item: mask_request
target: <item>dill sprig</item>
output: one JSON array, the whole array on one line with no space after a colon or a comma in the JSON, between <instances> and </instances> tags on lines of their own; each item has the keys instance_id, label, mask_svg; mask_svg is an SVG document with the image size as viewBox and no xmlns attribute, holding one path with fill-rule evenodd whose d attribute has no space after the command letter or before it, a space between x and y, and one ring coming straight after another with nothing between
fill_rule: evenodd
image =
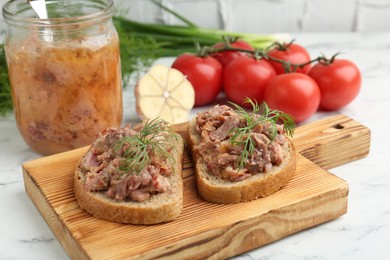
<instances>
[{"instance_id":1,"label":"dill sprig","mask_svg":"<svg viewBox=\"0 0 390 260\"><path fill-rule=\"evenodd\" d=\"M259 124L268 125L270 132L269 138L272 142L277 135L277 123L280 122L284 125L284 129L287 135L291 137L293 136L296 124L292 116L283 112L278 110L270 109L264 101L260 105L248 98L246 98L243 103L249 103L252 107L252 111L248 113L245 109L238 105L230 102L235 108L236 113L240 115L246 122L246 126L231 129L232 135L229 142L233 145L244 146L243 150L239 157L237 164L238 164L238 171L244 168L250 156L252 156L255 150L255 142L251 136L251 133Z\"/></svg>"},{"instance_id":2,"label":"dill sprig","mask_svg":"<svg viewBox=\"0 0 390 260\"><path fill-rule=\"evenodd\" d=\"M5 59L4 45L0 43L0 114L1 116L5 116L8 112L12 111L13 105L12 101L10 84L8 76L6 58Z\"/></svg>"},{"instance_id":3,"label":"dill sprig","mask_svg":"<svg viewBox=\"0 0 390 260\"><path fill-rule=\"evenodd\" d=\"M143 129L136 134L131 136L125 136L118 141L114 146L114 152L122 152L122 158L119 169L124 173L140 174L141 171L152 162L152 156L158 157L159 160L168 161L168 162L174 171L175 158L172 153L176 147L175 145L178 139L178 137L171 129L164 120L157 118L156 119L148 120L144 124Z\"/></svg>"}]
</instances>

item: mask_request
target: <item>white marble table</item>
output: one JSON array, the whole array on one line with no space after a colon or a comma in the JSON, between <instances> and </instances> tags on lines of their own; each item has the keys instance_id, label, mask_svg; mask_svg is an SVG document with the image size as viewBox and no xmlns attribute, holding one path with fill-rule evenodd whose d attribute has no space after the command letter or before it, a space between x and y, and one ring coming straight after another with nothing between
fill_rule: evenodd
<instances>
[{"instance_id":1,"label":"white marble table","mask_svg":"<svg viewBox=\"0 0 390 260\"><path fill-rule=\"evenodd\" d=\"M330 55L336 52L341 52L341 57L353 60L360 68L363 74L363 86L357 99L343 110L331 113L316 113L308 122L333 114L342 113L369 127L372 132L371 150L368 157L331 170L335 174L348 182L350 188L348 213L335 220L288 237L258 249L236 257L238 259L378 259L389 259L390 251L390 163L390 139L387 133L390 128L390 122L386 113L390 112L390 33L373 33L371 34L299 34L293 35L297 42L307 47L314 57L323 53ZM22 175L21 164L26 161L41 157L29 149L20 136L12 115L0 119L0 248L0 259L69 259L67 255L25 192ZM124 122L136 119L131 88L124 92L125 114ZM168 63L172 60L166 59L161 62Z\"/></svg>"}]
</instances>

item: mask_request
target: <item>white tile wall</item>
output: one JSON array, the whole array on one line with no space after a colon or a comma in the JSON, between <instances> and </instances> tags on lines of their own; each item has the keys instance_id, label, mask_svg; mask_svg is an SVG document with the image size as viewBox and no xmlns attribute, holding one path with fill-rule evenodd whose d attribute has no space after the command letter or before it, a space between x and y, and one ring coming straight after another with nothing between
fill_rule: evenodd
<instances>
[{"instance_id":1,"label":"white tile wall","mask_svg":"<svg viewBox=\"0 0 390 260\"><path fill-rule=\"evenodd\" d=\"M390 31L390 0L360 0L359 11L357 17L357 31Z\"/></svg>"},{"instance_id":2,"label":"white tile wall","mask_svg":"<svg viewBox=\"0 0 390 260\"><path fill-rule=\"evenodd\" d=\"M233 31L258 33L311 32L380 31L390 31L390 0L159 0L164 4L178 12L201 27L218 28ZM173 16L162 10L147 0L114 0L117 10L127 17L138 21L154 23L159 22L170 24L180 23ZM1 15L0 22L0 31L7 30ZM4 4L7 0L0 0L0 6Z\"/></svg>"},{"instance_id":3,"label":"white tile wall","mask_svg":"<svg viewBox=\"0 0 390 260\"><path fill-rule=\"evenodd\" d=\"M321 32L390 31L390 0L160 0L166 5L185 16L190 20L202 27L217 28L233 31L263 33L296 32ZM126 6L129 10L126 16L132 19L145 22L163 22L169 24L178 24L177 19L157 8L147 0L114 0L117 6Z\"/></svg>"}]
</instances>

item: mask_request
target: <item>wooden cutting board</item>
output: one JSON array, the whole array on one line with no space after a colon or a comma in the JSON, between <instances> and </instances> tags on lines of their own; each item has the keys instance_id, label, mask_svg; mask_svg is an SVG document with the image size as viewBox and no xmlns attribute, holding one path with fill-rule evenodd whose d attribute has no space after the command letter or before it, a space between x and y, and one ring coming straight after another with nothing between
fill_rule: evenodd
<instances>
[{"instance_id":1,"label":"wooden cutting board","mask_svg":"<svg viewBox=\"0 0 390 260\"><path fill-rule=\"evenodd\" d=\"M364 157L369 153L370 141L370 129L343 115L339 115L320 120L297 128L293 141L299 153L296 172L290 183L281 190L268 197L249 202L231 205L219 205L206 202L198 196L190 156L186 155L183 168L184 186L184 209L178 219L169 223L148 226L126 225L114 223L94 218L79 208L73 194L73 173L78 160L88 148L83 148L23 163L23 171L25 187L27 193L67 253L74 259L127 259L136 258L149 259L153 258L164 259L203 258L220 259L240 254L300 231L334 219L346 213L349 188L347 183L326 170ZM176 130L185 137L185 124L175 126Z\"/></svg>"}]
</instances>

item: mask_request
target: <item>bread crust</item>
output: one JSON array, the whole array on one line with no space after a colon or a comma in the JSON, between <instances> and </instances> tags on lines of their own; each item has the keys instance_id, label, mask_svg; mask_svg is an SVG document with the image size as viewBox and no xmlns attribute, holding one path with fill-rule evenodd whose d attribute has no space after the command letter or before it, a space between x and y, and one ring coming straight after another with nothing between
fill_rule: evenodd
<instances>
[{"instance_id":1,"label":"bread crust","mask_svg":"<svg viewBox=\"0 0 390 260\"><path fill-rule=\"evenodd\" d=\"M201 142L200 136L196 130L196 120L194 119L189 122L188 128L189 136L188 142L192 153L194 162L194 167L199 195L208 202L226 204L236 203L250 201L259 198L269 196L283 187L292 179L296 168L296 152L293 144L289 138L282 148L288 150L287 155L284 159L281 165L272 167L272 170L265 173L257 174L241 181L235 182L228 181L214 176L207 171L206 165L198 154L194 147Z\"/></svg>"},{"instance_id":2,"label":"bread crust","mask_svg":"<svg viewBox=\"0 0 390 260\"><path fill-rule=\"evenodd\" d=\"M183 205L183 192L182 169L182 165L184 145L183 139L177 134L177 143L173 155L175 159L174 171L168 179L172 187L170 191L165 192L153 195L144 202L135 202L129 201L119 202L109 198L102 192L88 192L83 186L85 178L80 169L81 158L78 163L74 176L74 188L75 196L80 207L95 217L116 222L130 224L154 224L171 221L177 218L182 211Z\"/></svg>"}]
</instances>

